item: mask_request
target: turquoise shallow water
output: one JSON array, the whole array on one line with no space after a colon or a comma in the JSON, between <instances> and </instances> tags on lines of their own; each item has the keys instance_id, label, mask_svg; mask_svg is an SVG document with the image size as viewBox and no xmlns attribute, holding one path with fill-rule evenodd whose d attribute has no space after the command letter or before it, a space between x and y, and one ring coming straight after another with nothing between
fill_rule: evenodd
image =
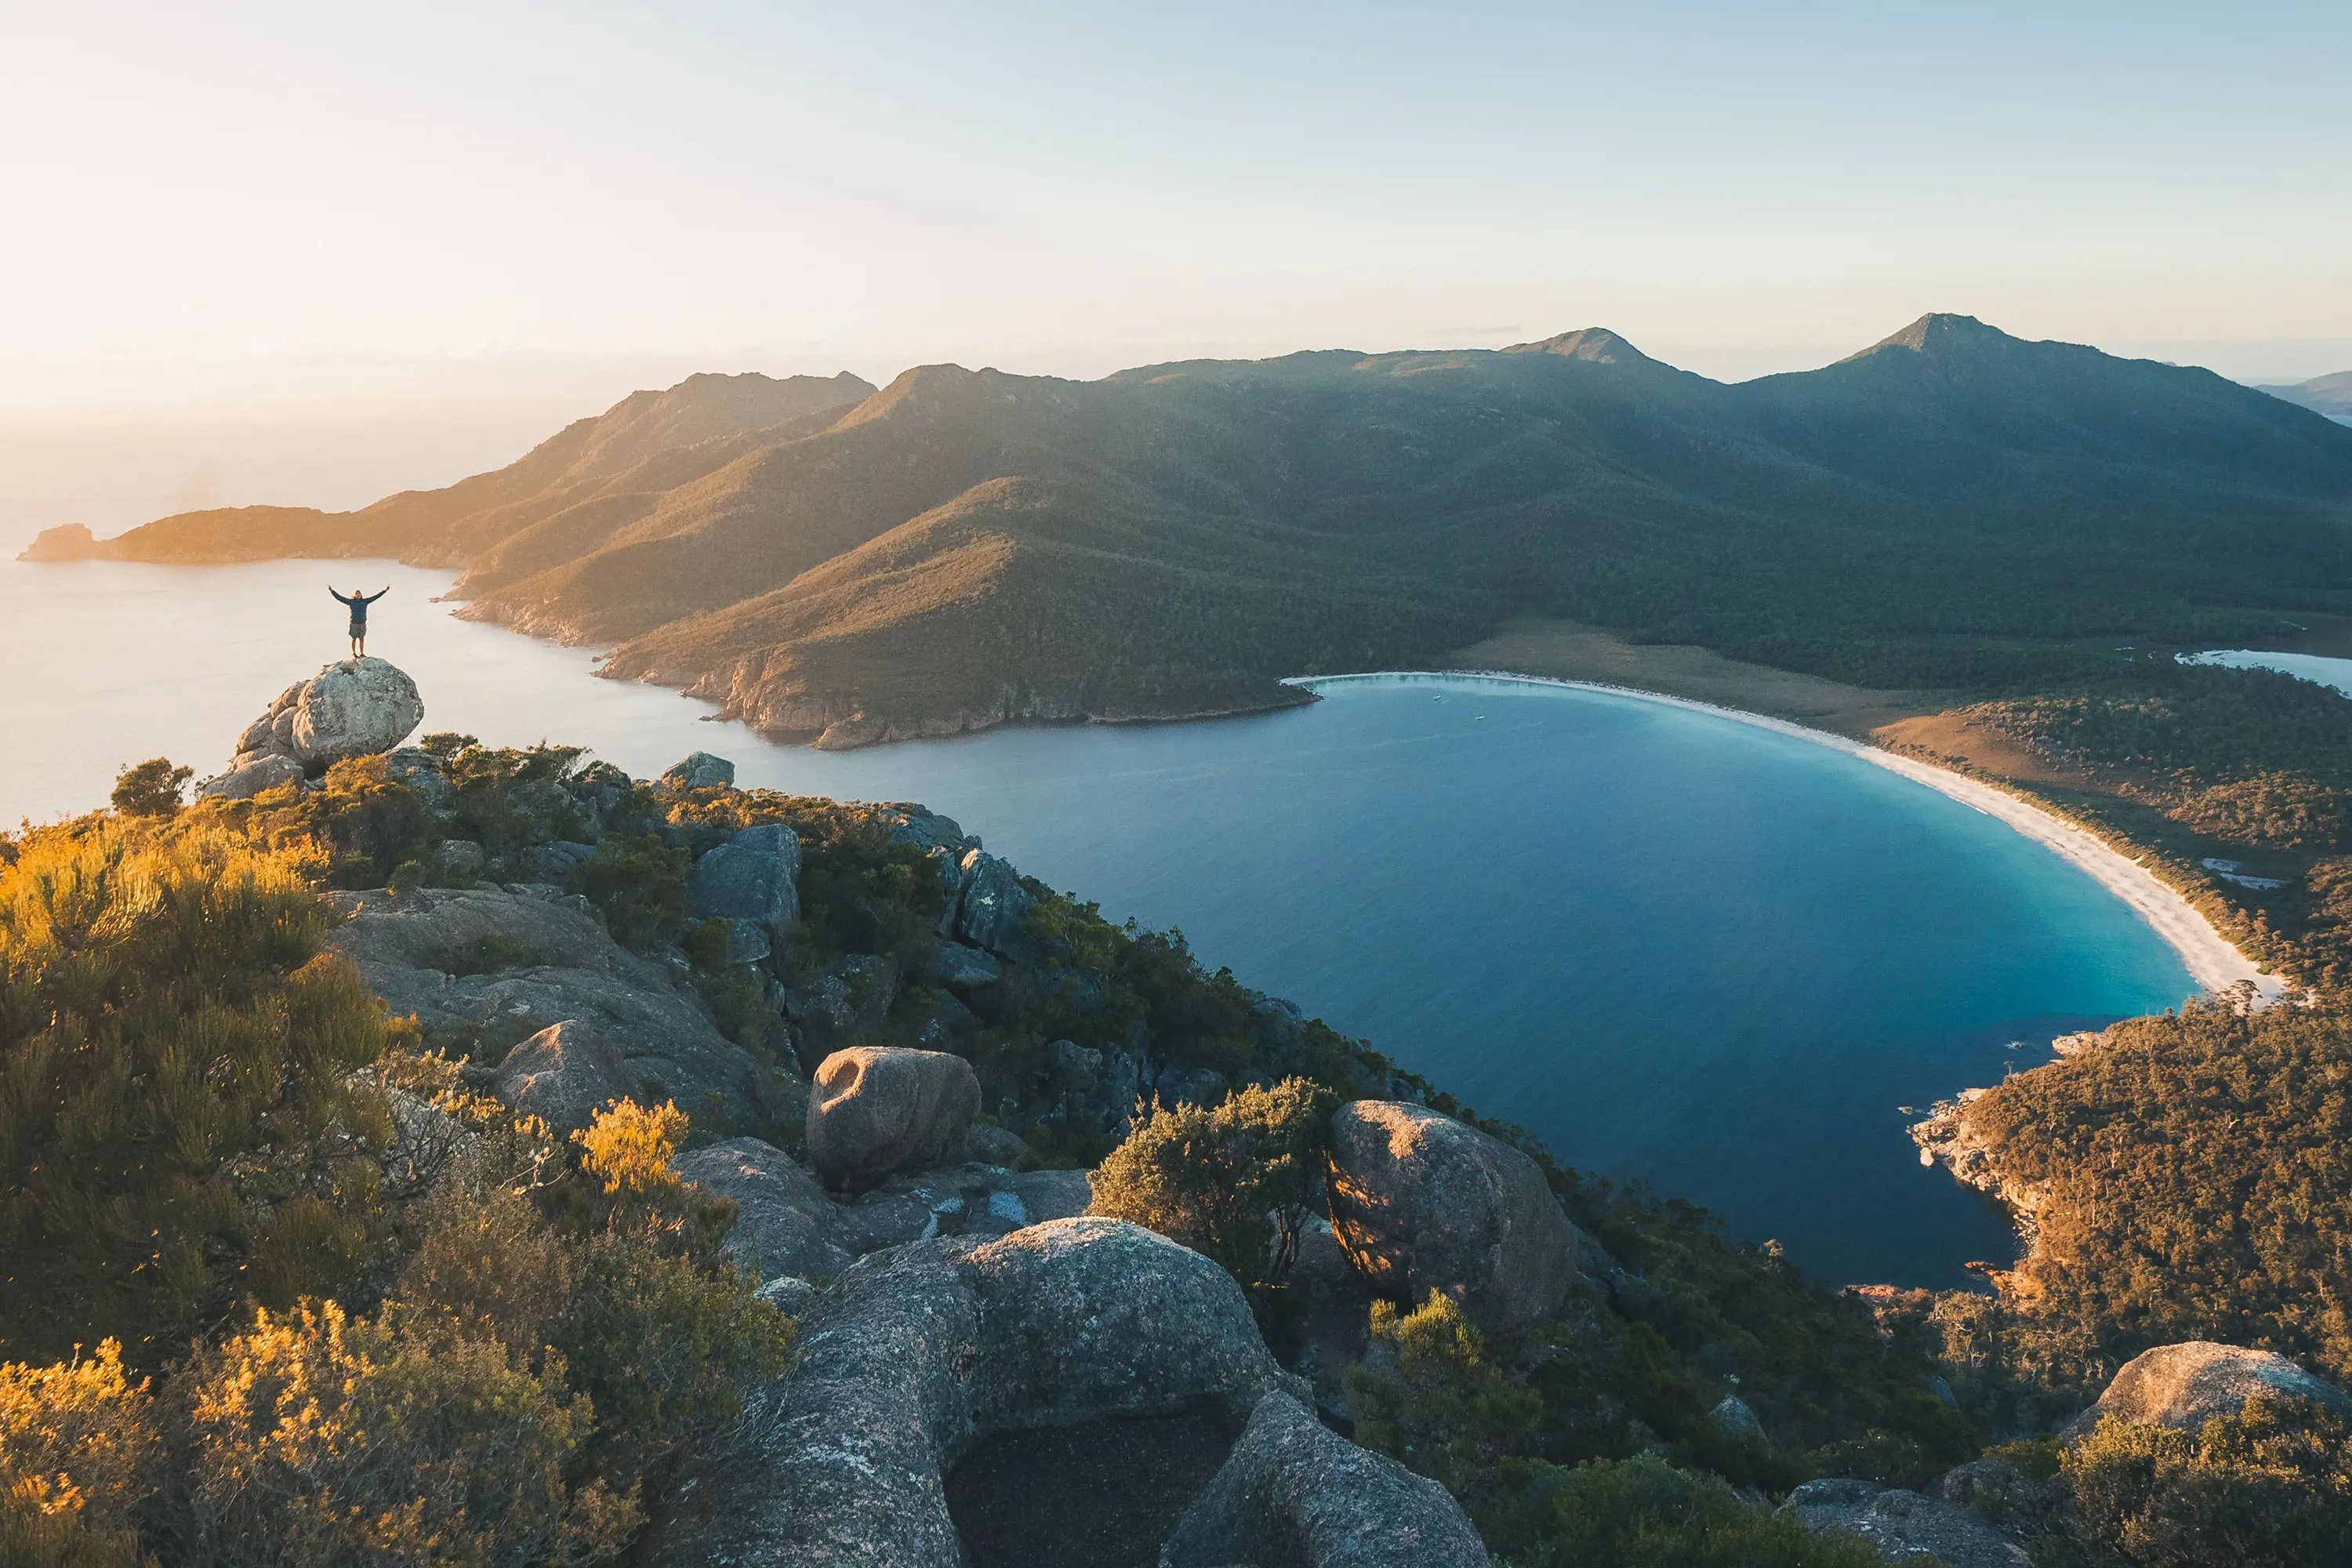
<instances>
[{"instance_id":1,"label":"turquoise shallow water","mask_svg":"<svg viewBox=\"0 0 2352 1568\"><path fill-rule=\"evenodd\" d=\"M734 757L742 782L836 796L920 800L951 815L1027 872L1153 925L1181 927L1201 956L1362 1037L1477 1108L1535 1130L1562 1160L1708 1205L1743 1236L1778 1237L1806 1268L1835 1279L1957 1284L1964 1260L2012 1255L2006 1225L1940 1172L1920 1168L1899 1111L2044 1059L2053 1034L2176 1004L2194 988L2171 950L2096 883L1986 816L1893 773L1797 738L1635 699L1466 677L1345 682L1311 709L1181 726L1032 728L838 755L770 746L667 692L587 679L585 655L454 621L426 601L446 576L370 563L365 586L394 581L371 646L418 677L432 728L462 728L496 743L568 739L642 774L699 745ZM16 742L0 756L0 813L43 817L100 803L116 765L162 751L212 769L229 738L284 683L339 653L340 611L325 598L319 563L194 571L119 565L0 566L0 718Z\"/></svg>"}]
</instances>

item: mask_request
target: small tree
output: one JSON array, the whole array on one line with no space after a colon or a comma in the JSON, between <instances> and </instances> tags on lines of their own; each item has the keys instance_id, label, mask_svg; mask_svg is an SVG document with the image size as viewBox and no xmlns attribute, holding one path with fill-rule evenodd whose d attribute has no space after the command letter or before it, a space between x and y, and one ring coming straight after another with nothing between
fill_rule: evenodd
<instances>
[{"instance_id":1,"label":"small tree","mask_svg":"<svg viewBox=\"0 0 2352 1568\"><path fill-rule=\"evenodd\" d=\"M175 766L167 757L155 757L120 770L110 797L112 806L123 815L143 816L168 816L180 810L182 792L194 772L188 766Z\"/></svg>"},{"instance_id":2,"label":"small tree","mask_svg":"<svg viewBox=\"0 0 2352 1568\"><path fill-rule=\"evenodd\" d=\"M1127 1138L1095 1172L1092 1214L1133 1221L1204 1254L1255 1291L1279 1284L1295 1260L1301 1229L1321 1198L1321 1154L1326 1144L1332 1097L1328 1090L1304 1079L1290 1079L1270 1089L1250 1087L1212 1109L1188 1105L1164 1110L1146 1109Z\"/></svg>"}]
</instances>

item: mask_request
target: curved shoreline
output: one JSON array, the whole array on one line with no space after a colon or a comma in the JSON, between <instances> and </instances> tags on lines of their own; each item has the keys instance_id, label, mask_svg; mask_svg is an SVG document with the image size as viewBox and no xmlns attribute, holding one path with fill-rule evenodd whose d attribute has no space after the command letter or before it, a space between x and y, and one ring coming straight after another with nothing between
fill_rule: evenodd
<instances>
[{"instance_id":1,"label":"curved shoreline","mask_svg":"<svg viewBox=\"0 0 2352 1568\"><path fill-rule=\"evenodd\" d=\"M1846 753L1917 783L1993 817L2079 868L2124 902L2179 956L2192 979L2210 993L2248 983L2263 1001L2274 1001L2285 993L2282 978L2263 973L2185 899L2145 867L2085 829L1992 784L1834 733L1766 715L1641 689L1494 670L1400 670L1287 679L1284 683L1312 689L1322 686L1405 678L1465 679L1582 690L1663 704L1766 729Z\"/></svg>"}]
</instances>

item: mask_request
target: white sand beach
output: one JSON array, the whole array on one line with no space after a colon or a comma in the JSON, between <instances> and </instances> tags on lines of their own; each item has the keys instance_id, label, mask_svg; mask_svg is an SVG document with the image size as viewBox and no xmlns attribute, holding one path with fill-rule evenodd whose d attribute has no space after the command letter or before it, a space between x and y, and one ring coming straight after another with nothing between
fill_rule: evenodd
<instances>
[{"instance_id":1,"label":"white sand beach","mask_svg":"<svg viewBox=\"0 0 2352 1568\"><path fill-rule=\"evenodd\" d=\"M1528 676L1500 670L1388 671L1384 672L1296 679L1287 683L1308 688L1401 676L1482 679L1593 691L1694 710L1773 731L1838 751L1894 772L1985 813L2074 865L2119 898L2180 956L2191 977L2210 993L2250 983L2263 1001L2274 1001L2285 993L2284 980L2262 971L2183 897L2136 860L2089 832L1996 786L1843 736L1780 719L1654 691L1599 683Z\"/></svg>"}]
</instances>

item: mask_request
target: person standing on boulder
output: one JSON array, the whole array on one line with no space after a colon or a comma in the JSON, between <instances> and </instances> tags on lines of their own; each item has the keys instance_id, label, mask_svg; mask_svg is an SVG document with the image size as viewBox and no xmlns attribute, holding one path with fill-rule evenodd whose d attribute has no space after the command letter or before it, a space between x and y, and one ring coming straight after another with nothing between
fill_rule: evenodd
<instances>
[{"instance_id":1,"label":"person standing on boulder","mask_svg":"<svg viewBox=\"0 0 2352 1568\"><path fill-rule=\"evenodd\" d=\"M349 635L353 658L364 658L368 606L389 593L389 584L373 595L362 595L356 590L350 596L335 591L330 584L330 595L350 609Z\"/></svg>"}]
</instances>

